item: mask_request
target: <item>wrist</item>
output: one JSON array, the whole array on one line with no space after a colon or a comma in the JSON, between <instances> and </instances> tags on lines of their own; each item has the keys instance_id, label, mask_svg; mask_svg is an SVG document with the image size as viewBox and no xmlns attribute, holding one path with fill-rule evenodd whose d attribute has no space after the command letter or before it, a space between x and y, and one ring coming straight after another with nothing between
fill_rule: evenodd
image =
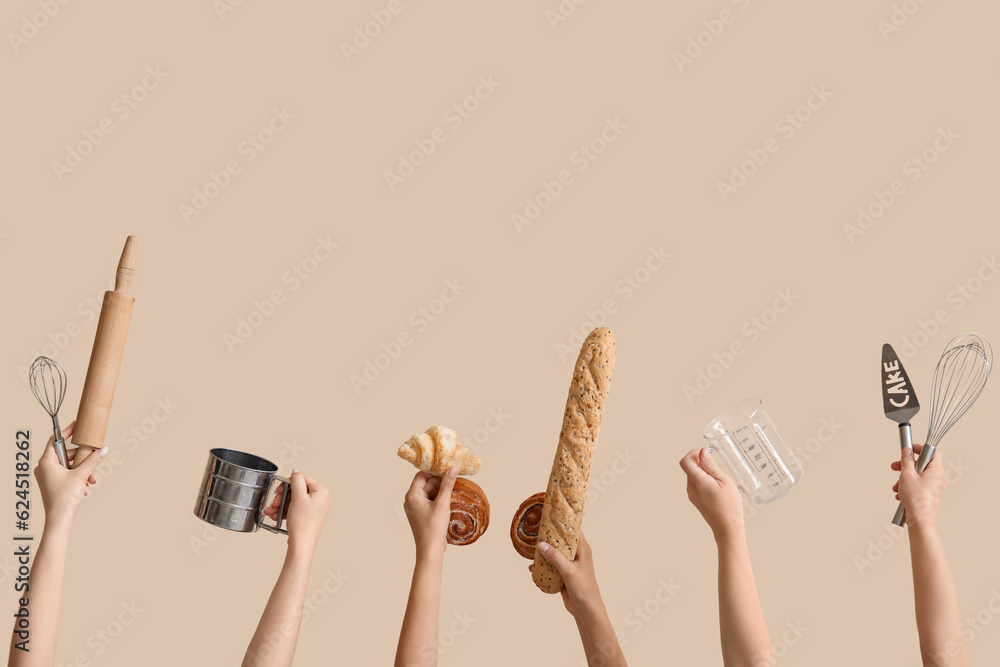
<instances>
[{"instance_id":1,"label":"wrist","mask_svg":"<svg viewBox=\"0 0 1000 667\"><path fill-rule=\"evenodd\" d=\"M912 539L936 538L938 534L936 523L936 517L922 517L918 518L907 515L906 520L907 529Z\"/></svg>"},{"instance_id":2,"label":"wrist","mask_svg":"<svg viewBox=\"0 0 1000 667\"><path fill-rule=\"evenodd\" d=\"M742 523L729 525L713 531L714 538L720 548L745 543L746 539L745 525Z\"/></svg>"},{"instance_id":3,"label":"wrist","mask_svg":"<svg viewBox=\"0 0 1000 667\"><path fill-rule=\"evenodd\" d=\"M443 566L444 550L440 546L428 547L418 546L416 552L416 564L419 566Z\"/></svg>"},{"instance_id":4,"label":"wrist","mask_svg":"<svg viewBox=\"0 0 1000 667\"><path fill-rule=\"evenodd\" d=\"M289 537L288 542L288 548L286 558L294 560L311 562L314 553L316 548L317 540L308 538L297 538Z\"/></svg>"},{"instance_id":5,"label":"wrist","mask_svg":"<svg viewBox=\"0 0 1000 667\"><path fill-rule=\"evenodd\" d=\"M43 529L46 535L61 534L68 534L71 530L73 518L72 514L45 514Z\"/></svg>"}]
</instances>

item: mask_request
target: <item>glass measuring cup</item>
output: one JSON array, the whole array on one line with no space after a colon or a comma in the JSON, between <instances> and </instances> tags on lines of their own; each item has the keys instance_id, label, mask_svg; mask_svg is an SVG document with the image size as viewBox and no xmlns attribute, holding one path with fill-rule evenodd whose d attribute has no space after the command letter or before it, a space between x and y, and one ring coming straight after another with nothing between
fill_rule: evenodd
<instances>
[{"instance_id":1,"label":"glass measuring cup","mask_svg":"<svg viewBox=\"0 0 1000 667\"><path fill-rule=\"evenodd\" d=\"M764 399L752 398L740 402L714 419L706 428L704 436L708 441L711 453L721 455L724 465L739 487L755 505L762 505L781 497L793 488L801 479L802 467L780 436L762 407Z\"/></svg>"}]
</instances>

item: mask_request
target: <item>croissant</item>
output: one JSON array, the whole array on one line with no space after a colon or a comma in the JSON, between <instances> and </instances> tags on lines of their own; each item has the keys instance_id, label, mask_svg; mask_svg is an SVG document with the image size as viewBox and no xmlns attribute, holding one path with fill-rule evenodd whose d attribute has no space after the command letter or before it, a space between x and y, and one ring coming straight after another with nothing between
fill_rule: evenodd
<instances>
[{"instance_id":1,"label":"croissant","mask_svg":"<svg viewBox=\"0 0 1000 667\"><path fill-rule=\"evenodd\" d=\"M420 470L439 476L444 475L450 467L455 467L458 475L470 475L479 472L482 466L482 460L476 456L466 447L458 442L457 434L453 430L440 426L432 426L424 433L413 436L400 446L398 453L400 457L410 462Z\"/></svg>"},{"instance_id":2,"label":"croissant","mask_svg":"<svg viewBox=\"0 0 1000 667\"><path fill-rule=\"evenodd\" d=\"M459 546L471 544L477 540L487 530L489 523L489 503L484 492L475 482L462 478L458 478L452 491L450 507L451 512L447 535L447 543Z\"/></svg>"},{"instance_id":3,"label":"croissant","mask_svg":"<svg viewBox=\"0 0 1000 667\"><path fill-rule=\"evenodd\" d=\"M513 545L518 554L527 559L533 559L538 539L538 530L545 498L545 492L539 492L530 497L522 503L515 514L512 522L510 534Z\"/></svg>"}]
</instances>

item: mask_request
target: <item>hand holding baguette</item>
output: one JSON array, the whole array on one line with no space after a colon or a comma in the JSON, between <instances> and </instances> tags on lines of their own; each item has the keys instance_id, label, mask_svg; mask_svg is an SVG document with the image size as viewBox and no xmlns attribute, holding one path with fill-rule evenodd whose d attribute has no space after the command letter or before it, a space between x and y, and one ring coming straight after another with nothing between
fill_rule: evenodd
<instances>
[{"instance_id":1,"label":"hand holding baguette","mask_svg":"<svg viewBox=\"0 0 1000 667\"><path fill-rule=\"evenodd\" d=\"M614 336L608 328L598 328L590 333L583 345L575 366L556 453L545 496L537 540L544 541L559 551L571 562L575 559L579 540L589 477L597 439L613 373L615 358ZM563 590L564 583L557 569L536 551L532 573L534 582L544 592L552 594Z\"/></svg>"}]
</instances>

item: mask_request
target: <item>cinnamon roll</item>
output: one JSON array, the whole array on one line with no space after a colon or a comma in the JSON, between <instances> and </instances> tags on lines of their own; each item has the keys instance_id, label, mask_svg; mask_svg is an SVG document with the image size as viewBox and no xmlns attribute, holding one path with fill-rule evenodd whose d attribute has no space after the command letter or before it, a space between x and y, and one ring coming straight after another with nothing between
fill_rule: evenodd
<instances>
[{"instance_id":1,"label":"cinnamon roll","mask_svg":"<svg viewBox=\"0 0 1000 667\"><path fill-rule=\"evenodd\" d=\"M514 516L511 526L510 535L515 550L524 558L533 559L538 539L539 526L546 493L540 492L530 497L521 504Z\"/></svg>"},{"instance_id":2,"label":"cinnamon roll","mask_svg":"<svg viewBox=\"0 0 1000 667\"><path fill-rule=\"evenodd\" d=\"M450 508L451 512L447 535L447 543L461 546L472 544L487 530L489 523L489 502L484 492L476 483L464 478L458 478L452 491Z\"/></svg>"}]
</instances>

